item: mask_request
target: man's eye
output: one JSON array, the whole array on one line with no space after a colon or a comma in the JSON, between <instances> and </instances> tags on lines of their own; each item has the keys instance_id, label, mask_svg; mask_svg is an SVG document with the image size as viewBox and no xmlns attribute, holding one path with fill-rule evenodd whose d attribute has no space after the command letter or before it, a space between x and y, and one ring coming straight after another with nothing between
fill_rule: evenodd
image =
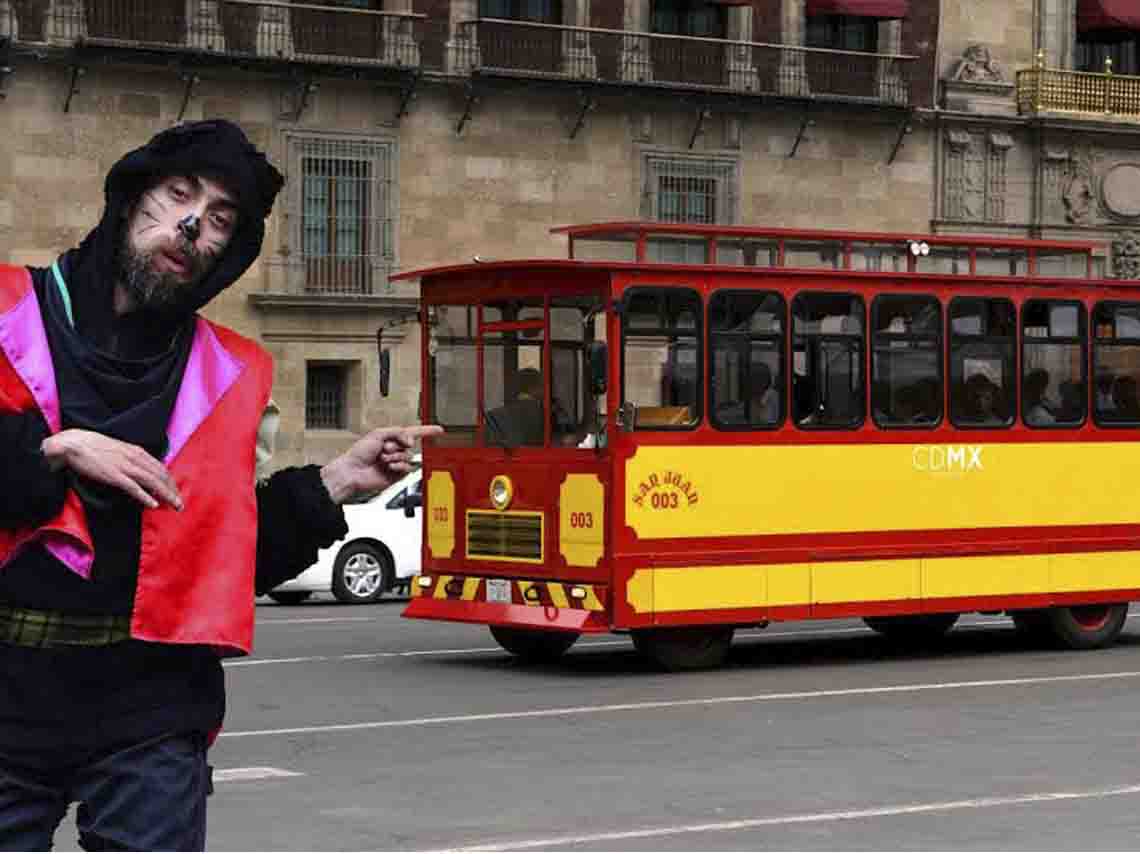
<instances>
[{"instance_id":1,"label":"man's eye","mask_svg":"<svg viewBox=\"0 0 1140 854\"><path fill-rule=\"evenodd\" d=\"M178 200L183 200L189 195L186 189L178 185L172 185L169 190L172 197Z\"/></svg>"},{"instance_id":2,"label":"man's eye","mask_svg":"<svg viewBox=\"0 0 1140 854\"><path fill-rule=\"evenodd\" d=\"M219 214L215 214L211 219L212 224L219 229L228 231L232 226L232 220L227 216Z\"/></svg>"}]
</instances>

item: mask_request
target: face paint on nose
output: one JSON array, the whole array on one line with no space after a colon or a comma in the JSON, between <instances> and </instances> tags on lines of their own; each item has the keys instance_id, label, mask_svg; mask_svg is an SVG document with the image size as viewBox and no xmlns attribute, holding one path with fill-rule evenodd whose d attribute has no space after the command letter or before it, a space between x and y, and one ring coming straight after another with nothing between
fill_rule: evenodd
<instances>
[{"instance_id":1,"label":"face paint on nose","mask_svg":"<svg viewBox=\"0 0 1140 854\"><path fill-rule=\"evenodd\" d=\"M191 243L196 242L201 232L201 219L195 214L189 214L178 221L177 226L179 232L185 239Z\"/></svg>"}]
</instances>

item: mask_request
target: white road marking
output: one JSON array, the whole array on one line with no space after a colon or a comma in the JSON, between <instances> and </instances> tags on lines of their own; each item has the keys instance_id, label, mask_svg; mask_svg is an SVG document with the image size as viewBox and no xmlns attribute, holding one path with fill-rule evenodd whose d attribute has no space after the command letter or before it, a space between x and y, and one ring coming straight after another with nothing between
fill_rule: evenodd
<instances>
[{"instance_id":1,"label":"white road marking","mask_svg":"<svg viewBox=\"0 0 1140 854\"><path fill-rule=\"evenodd\" d=\"M287 664L411 657L421 657L447 655L467 655L506 654L500 646L483 647L348 654L329 656L305 656L281 658L265 658L231 659L223 662L224 667L244 667L268 664ZM864 627L830 629L808 628L800 630L772 631L759 629L736 633L741 637L756 638L821 638L849 634L871 634L874 630ZM578 650L631 645L628 639L607 641L587 641L576 644L573 649ZM980 627L1008 626L1012 623L1007 617L963 623L958 630ZM1130 619L1140 615L1132 615Z\"/></svg>"},{"instance_id":2,"label":"white road marking","mask_svg":"<svg viewBox=\"0 0 1140 854\"><path fill-rule=\"evenodd\" d=\"M361 622L371 622L375 621L375 617L328 617L318 618L314 617L312 618L300 618L278 619L261 620L257 622L257 627L268 625L286 625L320 623Z\"/></svg>"},{"instance_id":3,"label":"white road marking","mask_svg":"<svg viewBox=\"0 0 1140 854\"><path fill-rule=\"evenodd\" d=\"M242 767L244 768L221 769L214 769L212 778L215 783L224 782L240 782L265 779L285 778L303 776L303 773L270 767Z\"/></svg>"},{"instance_id":4,"label":"white road marking","mask_svg":"<svg viewBox=\"0 0 1140 854\"><path fill-rule=\"evenodd\" d=\"M523 719L563 717L633 711L738 704L751 704L798 700L809 700L859 696L868 696L980 688L999 688L1032 685L1139 679L1140 671L1121 672L932 683L920 683L872 687L701 698L539 709L521 711L445 716L258 730L222 732L220 738L317 734L366 730Z\"/></svg>"},{"instance_id":5,"label":"white road marking","mask_svg":"<svg viewBox=\"0 0 1140 854\"><path fill-rule=\"evenodd\" d=\"M446 849L457 852L503 851L542 848L565 849L569 846L700 833L735 831L766 827L822 823L967 810L976 810L1039 803L1075 800L1088 800L1140 794L1140 784L1109 788L1070 792L1046 792L951 801L896 805L839 811L812 813L698 824L666 826L623 831L549 837L544 839L502 840L472 846Z\"/></svg>"}]
</instances>

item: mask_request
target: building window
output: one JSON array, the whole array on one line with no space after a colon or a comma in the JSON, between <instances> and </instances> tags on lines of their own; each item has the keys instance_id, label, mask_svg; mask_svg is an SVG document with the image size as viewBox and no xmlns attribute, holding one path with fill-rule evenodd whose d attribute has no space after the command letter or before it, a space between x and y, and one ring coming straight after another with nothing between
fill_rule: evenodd
<instances>
[{"instance_id":1,"label":"building window","mask_svg":"<svg viewBox=\"0 0 1140 854\"><path fill-rule=\"evenodd\" d=\"M878 31L879 19L874 18L837 15L813 15L806 18L805 44L809 47L875 53L878 46Z\"/></svg>"},{"instance_id":2,"label":"building window","mask_svg":"<svg viewBox=\"0 0 1140 854\"><path fill-rule=\"evenodd\" d=\"M735 221L739 182L737 161L727 158L687 157L672 157L649 154L644 161L645 182L642 215L661 222L704 224L730 224Z\"/></svg>"},{"instance_id":3,"label":"building window","mask_svg":"<svg viewBox=\"0 0 1140 854\"><path fill-rule=\"evenodd\" d=\"M347 405L348 367L342 364L308 363L306 367L306 429L347 430Z\"/></svg>"},{"instance_id":4,"label":"building window","mask_svg":"<svg viewBox=\"0 0 1140 854\"><path fill-rule=\"evenodd\" d=\"M300 258L295 270L305 293L360 295L375 294L393 265L394 171L394 145L388 142L310 137L295 137L292 148L291 167L302 179L293 183L292 205L296 223L292 241L300 248Z\"/></svg>"},{"instance_id":5,"label":"building window","mask_svg":"<svg viewBox=\"0 0 1140 854\"><path fill-rule=\"evenodd\" d=\"M561 5L560 0L479 0L479 18L493 18L557 24L562 22Z\"/></svg>"},{"instance_id":6,"label":"building window","mask_svg":"<svg viewBox=\"0 0 1140 854\"><path fill-rule=\"evenodd\" d=\"M739 187L739 169L736 159L717 157L690 157L647 154L643 162L644 183L641 217L662 222L702 225L725 225L735 222ZM649 256L654 261L668 263L705 263L707 242L702 238L667 237L650 239Z\"/></svg>"},{"instance_id":7,"label":"building window","mask_svg":"<svg viewBox=\"0 0 1140 854\"><path fill-rule=\"evenodd\" d=\"M653 3L651 26L654 33L710 38L726 38L726 28L725 6L701 0L657 0Z\"/></svg>"},{"instance_id":8,"label":"building window","mask_svg":"<svg viewBox=\"0 0 1140 854\"><path fill-rule=\"evenodd\" d=\"M1105 72L1107 59L1112 59L1112 73L1135 76L1140 75L1140 33L1126 30L1095 30L1078 33L1075 47L1074 64L1076 70L1087 72Z\"/></svg>"}]
</instances>

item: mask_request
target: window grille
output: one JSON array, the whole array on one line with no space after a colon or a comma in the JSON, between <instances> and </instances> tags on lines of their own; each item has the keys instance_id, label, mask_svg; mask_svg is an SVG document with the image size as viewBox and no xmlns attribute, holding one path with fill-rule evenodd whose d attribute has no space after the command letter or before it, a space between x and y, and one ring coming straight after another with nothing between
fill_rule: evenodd
<instances>
[{"instance_id":1,"label":"window grille","mask_svg":"<svg viewBox=\"0 0 1140 854\"><path fill-rule=\"evenodd\" d=\"M735 221L739 182L738 165L735 159L715 157L673 157L647 154L644 161L643 217L664 222L704 224L730 224Z\"/></svg>"},{"instance_id":2,"label":"window grille","mask_svg":"<svg viewBox=\"0 0 1140 854\"><path fill-rule=\"evenodd\" d=\"M643 162L644 184L641 216L645 218L663 222L714 225L730 224L735 221L739 188L739 169L736 159L720 157L665 156L647 153ZM649 245L649 256L653 261L669 263L706 263L706 240L686 238L654 238Z\"/></svg>"},{"instance_id":3,"label":"window grille","mask_svg":"<svg viewBox=\"0 0 1140 854\"><path fill-rule=\"evenodd\" d=\"M342 365L314 364L309 363L306 372L306 429L347 429L346 401L347 397L347 368Z\"/></svg>"},{"instance_id":4,"label":"window grille","mask_svg":"<svg viewBox=\"0 0 1140 854\"><path fill-rule=\"evenodd\" d=\"M394 264L393 228L395 197L393 144L385 141L336 139L314 136L293 138L291 166L300 176L300 181L292 181L293 243L298 247L300 258L297 266L302 292L339 295L367 295L376 293Z\"/></svg>"}]
</instances>

